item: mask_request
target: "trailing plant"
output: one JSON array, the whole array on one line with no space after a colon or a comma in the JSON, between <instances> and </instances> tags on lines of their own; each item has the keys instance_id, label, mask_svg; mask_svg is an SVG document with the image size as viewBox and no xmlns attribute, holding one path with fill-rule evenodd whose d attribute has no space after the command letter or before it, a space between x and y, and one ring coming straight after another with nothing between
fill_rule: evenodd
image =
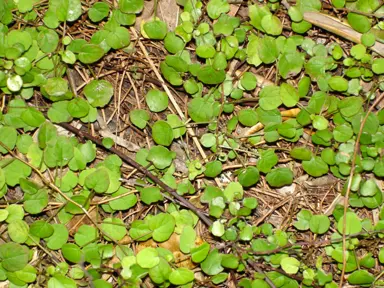
<instances>
[{"instance_id":1,"label":"trailing plant","mask_svg":"<svg viewBox=\"0 0 384 288\"><path fill-rule=\"evenodd\" d=\"M214 285L244 287L341 287L344 282L363 287L383 285L384 248L381 240L384 234L384 211L381 179L384 175L384 113L381 109L384 96L383 2L378 0L342 1L297 0L295 4L274 0L235 4L224 0L181 0L176 2L182 10L172 31L157 12L157 1L152 16L140 22L140 37L133 26L145 7L144 0L124 0L89 3L78 0L20 1L0 1L0 84L2 104L0 118L0 220L2 235L0 245L0 281L9 281L10 287L140 287L145 280L158 287L210 287ZM153 86L142 95L135 90L138 101L125 120L136 133L143 132L148 144L134 149L133 158L120 148L122 141L115 135L98 137L93 133L96 122L102 127L101 115L121 96L107 74L100 73L112 55L123 53L128 59L138 57L139 48L147 68L123 66L118 73L127 73L136 79L151 80ZM296 193L306 177L316 178L324 176L336 178L340 188L328 210L312 205L294 204L296 194L292 195L287 218L273 225L269 218L285 202L267 210L259 209L266 204L254 195L257 187L279 194L287 190ZM328 34L327 39L318 34L327 32L316 27L326 28L333 15L343 18L355 32L337 35L356 42L349 42ZM143 42L160 44L162 51L157 67ZM182 171L178 170L176 143L188 151ZM180 92L185 96L185 112L174 95ZM74 33L79 26L89 29L81 35ZM267 71L271 74L261 75L257 71ZM83 77L82 85L74 76Z\"/></svg>"}]
</instances>

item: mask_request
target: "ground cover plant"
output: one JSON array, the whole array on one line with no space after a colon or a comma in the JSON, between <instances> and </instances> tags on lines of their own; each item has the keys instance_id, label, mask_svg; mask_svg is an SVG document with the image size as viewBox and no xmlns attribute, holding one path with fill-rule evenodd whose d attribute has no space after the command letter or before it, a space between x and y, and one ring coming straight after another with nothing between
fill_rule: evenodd
<instances>
[{"instance_id":1,"label":"ground cover plant","mask_svg":"<svg viewBox=\"0 0 384 288\"><path fill-rule=\"evenodd\" d=\"M158 1L0 0L0 279L5 287L45 287L52 288L93 287L98 288L121 287L285 287L380 287L384 285L384 210L382 189L384 173L384 58L384 6L381 0L302 0L290 1L164 0Z\"/></svg>"}]
</instances>

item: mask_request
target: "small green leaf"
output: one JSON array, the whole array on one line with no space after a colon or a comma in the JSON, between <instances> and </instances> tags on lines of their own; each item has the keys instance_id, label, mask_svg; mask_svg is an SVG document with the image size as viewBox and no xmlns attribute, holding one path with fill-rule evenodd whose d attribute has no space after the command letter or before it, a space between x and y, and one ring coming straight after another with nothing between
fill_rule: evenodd
<instances>
[{"instance_id":1,"label":"small green leaf","mask_svg":"<svg viewBox=\"0 0 384 288\"><path fill-rule=\"evenodd\" d=\"M238 118L240 123L245 126L250 127L256 125L258 121L258 115L255 110L251 109L242 109L238 114Z\"/></svg>"},{"instance_id":2,"label":"small green leaf","mask_svg":"<svg viewBox=\"0 0 384 288\"><path fill-rule=\"evenodd\" d=\"M88 101L91 106L96 107L103 107L108 104L111 99L113 95L114 91L113 87L111 83L105 80L92 80L91 82L86 85L84 89L84 93Z\"/></svg>"},{"instance_id":3,"label":"small green leaf","mask_svg":"<svg viewBox=\"0 0 384 288\"><path fill-rule=\"evenodd\" d=\"M321 157L316 156L311 159L312 160L307 161L303 161L302 163L304 171L308 173L310 175L314 177L319 177L327 173L328 173L328 165L323 161Z\"/></svg>"},{"instance_id":4,"label":"small green leaf","mask_svg":"<svg viewBox=\"0 0 384 288\"><path fill-rule=\"evenodd\" d=\"M1 265L4 269L10 272L13 272L21 270L27 265L29 258L29 252L28 248L19 244L11 242L7 243L5 243L0 245L0 259L2 260Z\"/></svg>"},{"instance_id":5,"label":"small green leaf","mask_svg":"<svg viewBox=\"0 0 384 288\"><path fill-rule=\"evenodd\" d=\"M137 261L137 264L141 266L143 268L152 268L159 264L160 260L158 253L158 252L155 248L151 247L146 247L138 253L136 257Z\"/></svg>"},{"instance_id":6,"label":"small green leaf","mask_svg":"<svg viewBox=\"0 0 384 288\"><path fill-rule=\"evenodd\" d=\"M164 39L167 33L167 25L165 22L158 20L150 20L152 21L145 22L143 26L143 30L144 30L147 37L153 40L160 40Z\"/></svg>"},{"instance_id":7,"label":"small green leaf","mask_svg":"<svg viewBox=\"0 0 384 288\"><path fill-rule=\"evenodd\" d=\"M205 259L200 265L202 271L208 275L215 275L223 271L225 269L221 265L222 256L218 251L216 248L211 251Z\"/></svg>"},{"instance_id":8,"label":"small green leaf","mask_svg":"<svg viewBox=\"0 0 384 288\"><path fill-rule=\"evenodd\" d=\"M190 270L186 268L178 268L174 270L173 270L169 277L169 281L174 285L184 285L194 280L194 273Z\"/></svg>"},{"instance_id":9,"label":"small green leaf","mask_svg":"<svg viewBox=\"0 0 384 288\"><path fill-rule=\"evenodd\" d=\"M279 18L273 15L269 14L269 15L264 16L261 21L261 25L263 29L264 29L266 33L274 36L281 35L283 26Z\"/></svg>"},{"instance_id":10,"label":"small green leaf","mask_svg":"<svg viewBox=\"0 0 384 288\"><path fill-rule=\"evenodd\" d=\"M372 63L372 71L376 74L384 74L384 58L376 58L378 59L374 59Z\"/></svg>"},{"instance_id":11,"label":"small green leaf","mask_svg":"<svg viewBox=\"0 0 384 288\"><path fill-rule=\"evenodd\" d=\"M71 243L67 243L63 245L62 250L63 255L65 259L73 263L78 263L82 261L83 260L82 258L84 257L82 252L79 247L75 244Z\"/></svg>"},{"instance_id":12,"label":"small green leaf","mask_svg":"<svg viewBox=\"0 0 384 288\"><path fill-rule=\"evenodd\" d=\"M119 240L123 239L126 234L127 231L123 221L121 219L117 218L106 218L102 221L104 222L101 224L101 231L105 233L104 237L106 240L110 240L109 237L116 241L121 241Z\"/></svg>"},{"instance_id":13,"label":"small green leaf","mask_svg":"<svg viewBox=\"0 0 384 288\"><path fill-rule=\"evenodd\" d=\"M150 117L149 113L145 110L139 109L134 109L136 110L131 110L129 114L130 120L134 125L141 129L143 129L146 127L148 120L149 122Z\"/></svg>"},{"instance_id":14,"label":"small green leaf","mask_svg":"<svg viewBox=\"0 0 384 288\"><path fill-rule=\"evenodd\" d=\"M169 239L169 238L172 234L174 232L175 226L175 220L173 216L169 214L163 213L161 213L154 216L149 220L149 227L153 232L152 236L155 241L159 242L163 242Z\"/></svg>"},{"instance_id":15,"label":"small green leaf","mask_svg":"<svg viewBox=\"0 0 384 288\"><path fill-rule=\"evenodd\" d=\"M362 225L361 221L355 213L351 212L347 212L346 214L346 218L345 223L346 223L345 230L346 235L360 233L362 229ZM344 216L342 216L338 221L337 229L340 234L344 233L343 232L344 222Z\"/></svg>"},{"instance_id":16,"label":"small green leaf","mask_svg":"<svg viewBox=\"0 0 384 288\"><path fill-rule=\"evenodd\" d=\"M372 284L375 280L375 278L372 274L365 270L357 270L359 271L354 271L347 279L349 283L349 284L354 285L364 286Z\"/></svg>"},{"instance_id":17,"label":"small green leaf","mask_svg":"<svg viewBox=\"0 0 384 288\"><path fill-rule=\"evenodd\" d=\"M254 185L258 182L260 177L258 169L255 167L253 167L251 166L241 170L238 175L238 180L240 184L244 187L249 187Z\"/></svg>"},{"instance_id":18,"label":"small green leaf","mask_svg":"<svg viewBox=\"0 0 384 288\"><path fill-rule=\"evenodd\" d=\"M80 51L78 55L78 58L82 63L87 64L91 64L96 62L101 59L104 55L105 53L103 49L99 45L91 44L84 44L83 46L82 44ZM105 81L103 80L92 80L95 81Z\"/></svg>"},{"instance_id":19,"label":"small green leaf","mask_svg":"<svg viewBox=\"0 0 384 288\"><path fill-rule=\"evenodd\" d=\"M152 127L152 135L153 139L156 143L160 145L167 146L171 145L172 142L174 138L172 127L166 122L161 120L156 122L155 123Z\"/></svg>"},{"instance_id":20,"label":"small green leaf","mask_svg":"<svg viewBox=\"0 0 384 288\"><path fill-rule=\"evenodd\" d=\"M329 229L330 225L330 221L328 217L325 215L314 215L310 218L309 225L311 227L309 227L312 232L318 234L322 234L326 233Z\"/></svg>"},{"instance_id":21,"label":"small green leaf","mask_svg":"<svg viewBox=\"0 0 384 288\"><path fill-rule=\"evenodd\" d=\"M300 261L299 261L295 258L291 257L287 257L282 259L280 264L283 270L288 274L295 274L298 272L300 265Z\"/></svg>"},{"instance_id":22,"label":"small green leaf","mask_svg":"<svg viewBox=\"0 0 384 288\"><path fill-rule=\"evenodd\" d=\"M292 184L294 175L292 171L288 168L276 168L267 174L266 179L269 185L273 187L281 187Z\"/></svg>"},{"instance_id":23,"label":"small green leaf","mask_svg":"<svg viewBox=\"0 0 384 288\"><path fill-rule=\"evenodd\" d=\"M133 13L137 14L141 12L143 10L144 6L144 0L120 0L119 2L119 6L120 10L124 13Z\"/></svg>"},{"instance_id":24,"label":"small green leaf","mask_svg":"<svg viewBox=\"0 0 384 288\"><path fill-rule=\"evenodd\" d=\"M152 112L160 112L165 110L168 106L168 97L166 93L156 89L153 89L149 90L145 97L146 102L149 108Z\"/></svg>"},{"instance_id":25,"label":"small green leaf","mask_svg":"<svg viewBox=\"0 0 384 288\"><path fill-rule=\"evenodd\" d=\"M103 2L97 2L92 5L92 6L88 11L88 15L92 22L98 22L102 20L109 15L109 7L107 3Z\"/></svg>"},{"instance_id":26,"label":"small green leaf","mask_svg":"<svg viewBox=\"0 0 384 288\"><path fill-rule=\"evenodd\" d=\"M280 87L280 94L282 103L287 107L295 107L299 100L299 95L296 89L291 85L287 83L283 83Z\"/></svg>"}]
</instances>

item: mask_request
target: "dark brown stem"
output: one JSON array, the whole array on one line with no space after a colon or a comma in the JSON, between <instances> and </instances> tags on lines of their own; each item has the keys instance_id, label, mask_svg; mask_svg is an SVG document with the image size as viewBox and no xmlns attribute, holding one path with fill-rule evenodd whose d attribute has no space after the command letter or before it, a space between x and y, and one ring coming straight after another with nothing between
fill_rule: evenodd
<instances>
[{"instance_id":1,"label":"dark brown stem","mask_svg":"<svg viewBox=\"0 0 384 288\"><path fill-rule=\"evenodd\" d=\"M113 147L108 149L103 145L101 140L93 136L86 132L80 130L67 123L60 123L59 125L81 138L89 140L101 147L115 154L121 158L125 162L136 169L141 172L159 186L174 197L181 205L189 209L195 213L207 226L212 226L212 221L204 213L188 201L183 197L179 195L176 191L167 185L149 171L134 160L117 149Z\"/></svg>"}]
</instances>

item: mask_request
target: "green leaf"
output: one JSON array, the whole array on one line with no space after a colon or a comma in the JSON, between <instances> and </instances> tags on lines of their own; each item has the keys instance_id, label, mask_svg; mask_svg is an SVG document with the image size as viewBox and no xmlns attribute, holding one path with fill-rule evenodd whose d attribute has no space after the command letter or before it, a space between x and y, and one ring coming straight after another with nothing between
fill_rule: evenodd
<instances>
[{"instance_id":1,"label":"green leaf","mask_svg":"<svg viewBox=\"0 0 384 288\"><path fill-rule=\"evenodd\" d=\"M55 77L53 78L49 78L45 84L41 86L41 91L44 97L48 98L52 101L56 101L65 100L72 98L72 96L69 92L68 84L67 80L64 79L59 77Z\"/></svg>"},{"instance_id":2,"label":"green leaf","mask_svg":"<svg viewBox=\"0 0 384 288\"><path fill-rule=\"evenodd\" d=\"M174 138L172 127L166 122L161 120L156 122L155 123L152 127L152 135L153 139L156 143L160 145L167 146L171 145L172 142Z\"/></svg>"},{"instance_id":3,"label":"green leaf","mask_svg":"<svg viewBox=\"0 0 384 288\"><path fill-rule=\"evenodd\" d=\"M357 114L361 109L363 103L363 99L360 97L355 96L351 96L351 97L344 98L344 99L338 102L338 107L340 111L341 114L345 117L351 117Z\"/></svg>"},{"instance_id":4,"label":"green leaf","mask_svg":"<svg viewBox=\"0 0 384 288\"><path fill-rule=\"evenodd\" d=\"M256 88L257 82L257 80L253 73L249 72L245 72L242 76L240 80L241 85L245 90L250 91Z\"/></svg>"},{"instance_id":5,"label":"green leaf","mask_svg":"<svg viewBox=\"0 0 384 288\"><path fill-rule=\"evenodd\" d=\"M310 227L310 221L312 217L312 213L310 210L302 209L297 215L297 220L294 224L295 228L301 231L305 231L309 229Z\"/></svg>"},{"instance_id":6,"label":"green leaf","mask_svg":"<svg viewBox=\"0 0 384 288\"><path fill-rule=\"evenodd\" d=\"M98 238L98 230L94 227L87 225L84 224L79 227L75 235L74 234L75 243L81 247L85 246L86 245L97 240Z\"/></svg>"},{"instance_id":7,"label":"green leaf","mask_svg":"<svg viewBox=\"0 0 384 288\"><path fill-rule=\"evenodd\" d=\"M218 19L221 14L226 13L230 10L230 6L227 0L210 0L207 5L206 9L207 9L208 16L212 19Z\"/></svg>"},{"instance_id":8,"label":"green leaf","mask_svg":"<svg viewBox=\"0 0 384 288\"><path fill-rule=\"evenodd\" d=\"M179 138L185 134L187 130L184 122L180 120L180 119L177 115L173 114L168 114L167 117L167 123L172 127L173 133L174 138Z\"/></svg>"},{"instance_id":9,"label":"green leaf","mask_svg":"<svg viewBox=\"0 0 384 288\"><path fill-rule=\"evenodd\" d=\"M379 187L377 185L375 180L373 179L369 179L363 183L360 188L360 194L363 196L373 196L378 193L381 193L381 191Z\"/></svg>"},{"instance_id":10,"label":"green leaf","mask_svg":"<svg viewBox=\"0 0 384 288\"><path fill-rule=\"evenodd\" d=\"M295 159L309 161L307 160L311 160L312 156L312 152L307 148L303 147L294 147L290 152L290 156Z\"/></svg>"},{"instance_id":11,"label":"green leaf","mask_svg":"<svg viewBox=\"0 0 384 288\"><path fill-rule=\"evenodd\" d=\"M168 263L164 258L160 258L160 263L154 267L150 269L149 270L149 275L152 281L157 284L161 284L168 280L171 273L172 273L172 269Z\"/></svg>"},{"instance_id":12,"label":"green leaf","mask_svg":"<svg viewBox=\"0 0 384 288\"><path fill-rule=\"evenodd\" d=\"M109 15L109 7L107 3L103 2L97 2L92 5L92 6L88 11L88 15L92 22L98 22L102 20Z\"/></svg>"},{"instance_id":13,"label":"green leaf","mask_svg":"<svg viewBox=\"0 0 384 288\"><path fill-rule=\"evenodd\" d=\"M29 228L28 224L25 221L21 220L16 220L8 224L8 234L11 240L17 243L22 243L26 242L28 238Z\"/></svg>"},{"instance_id":14,"label":"green leaf","mask_svg":"<svg viewBox=\"0 0 384 288\"><path fill-rule=\"evenodd\" d=\"M194 273L190 270L186 268L178 268L174 270L173 270L169 277L169 281L174 285L184 285L194 280Z\"/></svg>"},{"instance_id":15,"label":"green leaf","mask_svg":"<svg viewBox=\"0 0 384 288\"><path fill-rule=\"evenodd\" d=\"M165 37L167 33L167 25L164 21L156 20L150 20L152 21L145 22L143 26L143 30L142 31L144 30L147 37L153 40L163 40Z\"/></svg>"},{"instance_id":16,"label":"green leaf","mask_svg":"<svg viewBox=\"0 0 384 288\"><path fill-rule=\"evenodd\" d=\"M350 12L347 16L348 22L350 24L353 29L361 33L365 33L369 31L371 27L371 20L366 16Z\"/></svg>"},{"instance_id":17,"label":"green leaf","mask_svg":"<svg viewBox=\"0 0 384 288\"><path fill-rule=\"evenodd\" d=\"M214 85L222 83L225 79L225 71L221 70L215 70L212 66L208 65L204 65L197 73L197 78L202 82L205 84L210 85Z\"/></svg>"},{"instance_id":18,"label":"green leaf","mask_svg":"<svg viewBox=\"0 0 384 288\"><path fill-rule=\"evenodd\" d=\"M324 130L328 128L329 123L327 119L323 116L319 115L315 115L313 118L312 123L313 127L318 130Z\"/></svg>"},{"instance_id":19,"label":"green leaf","mask_svg":"<svg viewBox=\"0 0 384 288\"><path fill-rule=\"evenodd\" d=\"M113 139L109 137L104 138L102 139L102 143L105 148L110 149L115 143Z\"/></svg>"},{"instance_id":20,"label":"green leaf","mask_svg":"<svg viewBox=\"0 0 384 288\"><path fill-rule=\"evenodd\" d=\"M189 254L191 251L191 247L192 249L195 245L196 235L196 231L191 226L187 225L185 225L180 236L180 250L185 254Z\"/></svg>"},{"instance_id":21,"label":"green leaf","mask_svg":"<svg viewBox=\"0 0 384 288\"><path fill-rule=\"evenodd\" d=\"M322 234L326 233L329 229L330 225L330 221L328 217L325 215L314 215L310 218L309 225L311 227L309 227L312 232L318 234Z\"/></svg>"},{"instance_id":22,"label":"green leaf","mask_svg":"<svg viewBox=\"0 0 384 288\"><path fill-rule=\"evenodd\" d=\"M53 276L55 277L50 278L48 282L48 288L59 288L57 287L64 288L76 288L77 286L75 281L58 273L57 273Z\"/></svg>"},{"instance_id":23,"label":"green leaf","mask_svg":"<svg viewBox=\"0 0 384 288\"><path fill-rule=\"evenodd\" d=\"M96 62L101 59L104 55L104 50L99 45L91 44L84 44L81 48L81 49L78 55L78 58L82 63L87 64L91 64ZM96 81L99 81L99 80L94 80L90 82ZM104 81L105 80L101 80L100 81Z\"/></svg>"},{"instance_id":24,"label":"green leaf","mask_svg":"<svg viewBox=\"0 0 384 288\"><path fill-rule=\"evenodd\" d=\"M282 85L280 87L280 94L282 103L287 107L292 107L296 106L299 100L299 95L296 89L291 85L287 83L282 83Z\"/></svg>"},{"instance_id":25,"label":"green leaf","mask_svg":"<svg viewBox=\"0 0 384 288\"><path fill-rule=\"evenodd\" d=\"M88 189L92 189L97 193L101 193L106 192L110 184L110 179L109 174L106 168L101 167L96 170L92 173L87 176L84 183L85 185Z\"/></svg>"},{"instance_id":26,"label":"green leaf","mask_svg":"<svg viewBox=\"0 0 384 288\"><path fill-rule=\"evenodd\" d=\"M173 160L176 156L176 152L170 151L166 148L162 146L155 146L151 148L147 157L147 160L153 163L154 166L159 169L164 169L170 166Z\"/></svg>"},{"instance_id":27,"label":"green leaf","mask_svg":"<svg viewBox=\"0 0 384 288\"><path fill-rule=\"evenodd\" d=\"M168 97L166 93L156 89L152 89L150 90L149 90L145 97L147 104L151 112L160 112L165 110L168 106Z\"/></svg>"},{"instance_id":28,"label":"green leaf","mask_svg":"<svg viewBox=\"0 0 384 288\"><path fill-rule=\"evenodd\" d=\"M254 167L251 166L244 169L242 169L238 175L238 180L240 184L244 187L249 187L254 185L258 182L260 177L258 169L255 167Z\"/></svg>"},{"instance_id":29,"label":"green leaf","mask_svg":"<svg viewBox=\"0 0 384 288\"><path fill-rule=\"evenodd\" d=\"M45 189L40 189L34 194L27 194L29 193L24 194L24 207L25 211L31 214L37 214L43 211L43 210L48 204L48 191Z\"/></svg>"},{"instance_id":30,"label":"green leaf","mask_svg":"<svg viewBox=\"0 0 384 288\"><path fill-rule=\"evenodd\" d=\"M146 247L138 253L136 257L137 261L137 264L141 266L143 268L147 268L149 269L154 267L159 264L160 260L158 253L158 252L155 248L151 247Z\"/></svg>"},{"instance_id":31,"label":"green leaf","mask_svg":"<svg viewBox=\"0 0 384 288\"><path fill-rule=\"evenodd\" d=\"M292 184L293 180L293 172L288 168L276 168L267 174L266 179L269 185L273 187L281 187Z\"/></svg>"},{"instance_id":32,"label":"green leaf","mask_svg":"<svg viewBox=\"0 0 384 288\"><path fill-rule=\"evenodd\" d=\"M321 7L321 2L318 0L299 0L296 2L296 6L299 8L302 13L312 11L320 11Z\"/></svg>"},{"instance_id":33,"label":"green leaf","mask_svg":"<svg viewBox=\"0 0 384 288\"><path fill-rule=\"evenodd\" d=\"M207 177L214 178L218 176L222 171L222 164L220 161L216 160L215 161L209 162L206 164L204 174Z\"/></svg>"},{"instance_id":34,"label":"green leaf","mask_svg":"<svg viewBox=\"0 0 384 288\"><path fill-rule=\"evenodd\" d=\"M343 92L348 90L348 81L342 77L340 76L333 76L328 80L328 84L331 88L332 89L339 92Z\"/></svg>"},{"instance_id":35,"label":"green leaf","mask_svg":"<svg viewBox=\"0 0 384 288\"><path fill-rule=\"evenodd\" d=\"M0 247L0 259L2 260L1 265L4 269L10 272L13 272L21 270L27 265L29 258L29 252L28 248L19 244L11 242L7 242L9 243L1 244Z\"/></svg>"},{"instance_id":36,"label":"green leaf","mask_svg":"<svg viewBox=\"0 0 384 288\"><path fill-rule=\"evenodd\" d=\"M143 10L144 6L144 0L120 0L119 2L119 6L120 10L124 13L133 13L137 14L141 12Z\"/></svg>"},{"instance_id":37,"label":"green leaf","mask_svg":"<svg viewBox=\"0 0 384 288\"><path fill-rule=\"evenodd\" d=\"M96 107L103 107L107 105L111 99L113 95L114 91L113 87L111 83L105 80L92 80L91 82L87 84L84 88L84 93L88 101L91 106Z\"/></svg>"},{"instance_id":38,"label":"green leaf","mask_svg":"<svg viewBox=\"0 0 384 288\"><path fill-rule=\"evenodd\" d=\"M136 126L141 129L143 129L146 127L148 120L149 122L150 117L149 113L145 110L139 109L134 109L136 110L131 110L129 114L130 118L130 121Z\"/></svg>"},{"instance_id":39,"label":"green leaf","mask_svg":"<svg viewBox=\"0 0 384 288\"><path fill-rule=\"evenodd\" d=\"M268 34L276 36L281 34L282 33L282 29L283 27L281 22L279 18L273 15L269 14L270 15L265 15L261 20L261 25L262 27L265 31Z\"/></svg>"},{"instance_id":40,"label":"green leaf","mask_svg":"<svg viewBox=\"0 0 384 288\"><path fill-rule=\"evenodd\" d=\"M69 101L57 101L59 102L52 103L51 107L48 109L48 113L47 114L49 119L54 123L70 122L73 118L72 117L68 111L68 107Z\"/></svg>"},{"instance_id":41,"label":"green leaf","mask_svg":"<svg viewBox=\"0 0 384 288\"><path fill-rule=\"evenodd\" d=\"M264 36L266 37L259 39L257 47L259 56L261 61L266 64L270 64L276 61L277 57L278 57L279 53L277 46L277 44L274 38L269 36Z\"/></svg>"},{"instance_id":42,"label":"green leaf","mask_svg":"<svg viewBox=\"0 0 384 288\"><path fill-rule=\"evenodd\" d=\"M208 243L204 242L204 243L197 247L191 249L191 257L193 262L198 263L202 262L207 257L210 250L210 247Z\"/></svg>"},{"instance_id":43,"label":"green leaf","mask_svg":"<svg viewBox=\"0 0 384 288\"><path fill-rule=\"evenodd\" d=\"M18 75L13 75L7 79L7 87L10 91L15 92L16 92L20 91L23 85L23 81L21 77Z\"/></svg>"},{"instance_id":44,"label":"green leaf","mask_svg":"<svg viewBox=\"0 0 384 288\"><path fill-rule=\"evenodd\" d=\"M384 72L384 58L377 58L373 60L372 65L372 71L376 74L383 74Z\"/></svg>"},{"instance_id":45,"label":"green leaf","mask_svg":"<svg viewBox=\"0 0 384 288\"><path fill-rule=\"evenodd\" d=\"M110 241L109 237L110 237L115 241L119 241L125 237L126 233L126 228L124 223L121 219L117 218L106 218L102 221L104 222L101 224L102 233L103 231L105 233L104 237L105 239Z\"/></svg>"},{"instance_id":46,"label":"green leaf","mask_svg":"<svg viewBox=\"0 0 384 288\"><path fill-rule=\"evenodd\" d=\"M29 233L30 231L31 235L41 238L46 238L52 235L54 231L52 225L47 222L43 220L38 220L34 222L33 222L29 228Z\"/></svg>"},{"instance_id":47,"label":"green leaf","mask_svg":"<svg viewBox=\"0 0 384 288\"><path fill-rule=\"evenodd\" d=\"M152 231L150 230L148 225L147 222L146 222L142 220L135 220L131 225L131 227L129 233L132 238L137 241L145 241L151 238L152 236Z\"/></svg>"},{"instance_id":48,"label":"green leaf","mask_svg":"<svg viewBox=\"0 0 384 288\"><path fill-rule=\"evenodd\" d=\"M208 275L215 275L223 271L224 269L221 265L222 256L218 251L218 249L214 248L216 249L211 250L207 257L206 258L200 265L203 272Z\"/></svg>"},{"instance_id":49,"label":"green leaf","mask_svg":"<svg viewBox=\"0 0 384 288\"><path fill-rule=\"evenodd\" d=\"M6 146L9 150L13 150L14 146L15 147L17 140L17 136L18 134L15 128L7 126L4 126L0 128L0 140L2 144ZM9 151L2 146L0 146L0 153L5 154L9 153L7 152Z\"/></svg>"},{"instance_id":50,"label":"green leaf","mask_svg":"<svg viewBox=\"0 0 384 288\"><path fill-rule=\"evenodd\" d=\"M333 135L335 140L339 142L346 142L350 139L351 139L353 135L353 131L351 127L347 124L343 124L335 127L335 128L333 131Z\"/></svg>"},{"instance_id":51,"label":"green leaf","mask_svg":"<svg viewBox=\"0 0 384 288\"><path fill-rule=\"evenodd\" d=\"M129 190L123 187L120 187L116 193L111 194L111 197L116 197L120 196L118 199L113 200L109 202L109 205L113 210L118 211L122 211L127 210L134 206L137 202L137 198L135 194L133 193L129 194ZM121 197L124 194L128 194L128 195Z\"/></svg>"},{"instance_id":52,"label":"green leaf","mask_svg":"<svg viewBox=\"0 0 384 288\"><path fill-rule=\"evenodd\" d=\"M211 120L214 116L214 108L215 102L209 101L211 100L204 98L199 97L192 99L188 104L188 113L191 118L194 122L207 122Z\"/></svg>"},{"instance_id":53,"label":"green leaf","mask_svg":"<svg viewBox=\"0 0 384 288\"><path fill-rule=\"evenodd\" d=\"M184 41L173 32L169 31L164 39L164 46L166 50L170 53L175 54L178 52L183 50L185 45Z\"/></svg>"},{"instance_id":54,"label":"green leaf","mask_svg":"<svg viewBox=\"0 0 384 288\"><path fill-rule=\"evenodd\" d=\"M272 110L278 108L282 103L280 92L280 87L276 86L265 86L260 92L259 94L260 98L259 103L260 107L265 110Z\"/></svg>"},{"instance_id":55,"label":"green leaf","mask_svg":"<svg viewBox=\"0 0 384 288\"><path fill-rule=\"evenodd\" d=\"M274 152L274 150L270 149L266 150L261 150L260 153L260 158L258 162L257 163L257 167L262 173L266 173L270 172L273 167L278 163L278 157Z\"/></svg>"},{"instance_id":56,"label":"green leaf","mask_svg":"<svg viewBox=\"0 0 384 288\"><path fill-rule=\"evenodd\" d=\"M90 108L87 101L81 98L77 97L69 101L67 109L68 109L68 111L72 117L79 118L85 117L88 113L90 109Z\"/></svg>"},{"instance_id":57,"label":"green leaf","mask_svg":"<svg viewBox=\"0 0 384 288\"><path fill-rule=\"evenodd\" d=\"M238 200L242 199L244 193L242 185L238 182L230 182L227 186L224 191L224 195L228 202L232 202L234 200ZM250 173L252 174L256 172L252 171Z\"/></svg>"},{"instance_id":58,"label":"green leaf","mask_svg":"<svg viewBox=\"0 0 384 288\"><path fill-rule=\"evenodd\" d=\"M82 261L84 256L83 253L77 245L72 243L67 243L62 246L62 253L65 259L73 263L78 263Z\"/></svg>"},{"instance_id":59,"label":"green leaf","mask_svg":"<svg viewBox=\"0 0 384 288\"><path fill-rule=\"evenodd\" d=\"M283 270L288 274L295 274L298 272L300 265L300 261L299 261L295 258L291 257L287 257L282 259L280 264Z\"/></svg>"},{"instance_id":60,"label":"green leaf","mask_svg":"<svg viewBox=\"0 0 384 288\"><path fill-rule=\"evenodd\" d=\"M28 125L34 127L39 127L44 121L45 123L45 118L43 114L39 111L34 108L30 107L28 107L21 115L21 119Z\"/></svg>"},{"instance_id":61,"label":"green leaf","mask_svg":"<svg viewBox=\"0 0 384 288\"><path fill-rule=\"evenodd\" d=\"M118 27L112 31L110 31L106 39L106 42L111 48L115 49L119 49L128 46L130 43L130 34L128 30L126 28L122 27Z\"/></svg>"},{"instance_id":62,"label":"green leaf","mask_svg":"<svg viewBox=\"0 0 384 288\"><path fill-rule=\"evenodd\" d=\"M5 176L6 184L9 186L13 187L18 184L19 184L20 180L20 179L24 179L30 175L32 171L31 167L29 166L17 159L5 159L4 158L3 163L9 162L7 163L3 169L4 174ZM0 161L1 164L2 162L3 161Z\"/></svg>"},{"instance_id":63,"label":"green leaf","mask_svg":"<svg viewBox=\"0 0 384 288\"><path fill-rule=\"evenodd\" d=\"M346 222L345 231L346 235L354 234L359 233L362 231L362 225L361 221L355 213L351 212L347 212L346 215L346 219L345 224ZM338 221L337 228L339 233L341 234L343 233L344 221L344 216L342 216Z\"/></svg>"},{"instance_id":64,"label":"green leaf","mask_svg":"<svg viewBox=\"0 0 384 288\"><path fill-rule=\"evenodd\" d=\"M347 279L348 283L352 285L359 285L364 286L372 284L375 280L375 278L372 274L365 270L357 270L359 271L354 271Z\"/></svg>"},{"instance_id":65,"label":"green leaf","mask_svg":"<svg viewBox=\"0 0 384 288\"><path fill-rule=\"evenodd\" d=\"M59 41L59 37L57 33L53 30L49 29L45 29L41 31L40 31L37 37L37 42L42 52L47 53L51 53L55 51L58 45Z\"/></svg>"},{"instance_id":66,"label":"green leaf","mask_svg":"<svg viewBox=\"0 0 384 288\"><path fill-rule=\"evenodd\" d=\"M252 109L242 109L238 114L238 118L240 123L245 126L250 127L257 124L258 120L258 114Z\"/></svg>"},{"instance_id":67,"label":"green leaf","mask_svg":"<svg viewBox=\"0 0 384 288\"><path fill-rule=\"evenodd\" d=\"M175 226L175 221L174 217L169 214L164 213L160 213L150 219L148 223L150 228L153 232L152 236L155 241L159 242L163 242L169 239L173 232L174 232Z\"/></svg>"},{"instance_id":68,"label":"green leaf","mask_svg":"<svg viewBox=\"0 0 384 288\"><path fill-rule=\"evenodd\" d=\"M328 165L323 161L321 157L315 156L316 157L312 157L312 159L308 161L303 161L302 163L304 171L308 173L310 175L314 177L319 177L323 175L328 173Z\"/></svg>"},{"instance_id":69,"label":"green leaf","mask_svg":"<svg viewBox=\"0 0 384 288\"><path fill-rule=\"evenodd\" d=\"M296 51L293 52L291 51L287 52L285 52L279 57L278 66L279 74L285 79L296 76L302 69L304 62L304 54Z\"/></svg>"},{"instance_id":70,"label":"green leaf","mask_svg":"<svg viewBox=\"0 0 384 288\"><path fill-rule=\"evenodd\" d=\"M45 239L46 241L47 247L52 250L57 250L61 248L67 241L68 239L69 233L65 225L61 224L52 224L53 232L53 234L49 237Z\"/></svg>"},{"instance_id":71,"label":"green leaf","mask_svg":"<svg viewBox=\"0 0 384 288\"><path fill-rule=\"evenodd\" d=\"M144 203L148 205L155 203L159 201L163 200L160 190L158 187L146 187L140 190L140 200Z\"/></svg>"}]
</instances>

